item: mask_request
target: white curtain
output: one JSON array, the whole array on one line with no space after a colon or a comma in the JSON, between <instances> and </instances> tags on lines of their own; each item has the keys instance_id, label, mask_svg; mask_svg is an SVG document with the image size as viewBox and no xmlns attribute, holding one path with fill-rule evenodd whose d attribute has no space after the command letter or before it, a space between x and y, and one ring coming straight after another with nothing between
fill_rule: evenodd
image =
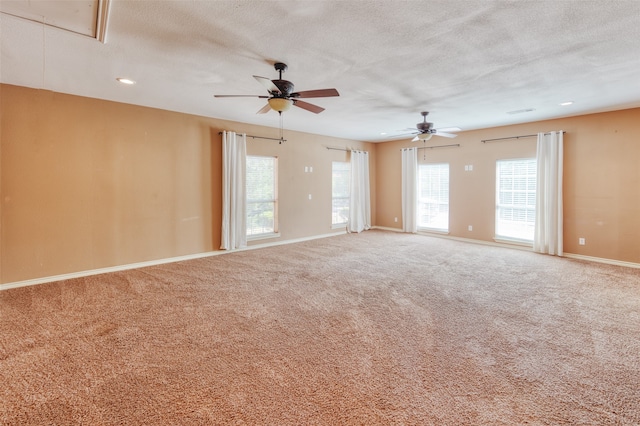
<instances>
[{"instance_id":1,"label":"white curtain","mask_svg":"<svg viewBox=\"0 0 640 426\"><path fill-rule=\"evenodd\" d=\"M417 233L417 208L418 194L417 187L418 171L417 148L402 149L402 212L403 232Z\"/></svg>"},{"instance_id":2,"label":"white curtain","mask_svg":"<svg viewBox=\"0 0 640 426\"><path fill-rule=\"evenodd\" d=\"M237 135L233 132L224 131L222 138L223 153L222 158L223 186L221 244L221 249L230 250L246 246L246 186L245 182L246 162L246 134Z\"/></svg>"},{"instance_id":3,"label":"white curtain","mask_svg":"<svg viewBox=\"0 0 640 426\"><path fill-rule=\"evenodd\" d=\"M563 131L558 132L538 133L537 148L537 177L536 200L536 214L534 238L534 251L547 254L562 256L563 250Z\"/></svg>"},{"instance_id":4,"label":"white curtain","mask_svg":"<svg viewBox=\"0 0 640 426\"><path fill-rule=\"evenodd\" d=\"M370 229L371 225L370 193L369 174L369 156L368 152L352 150L350 162L351 167L349 216L347 228L348 232L359 232Z\"/></svg>"}]
</instances>

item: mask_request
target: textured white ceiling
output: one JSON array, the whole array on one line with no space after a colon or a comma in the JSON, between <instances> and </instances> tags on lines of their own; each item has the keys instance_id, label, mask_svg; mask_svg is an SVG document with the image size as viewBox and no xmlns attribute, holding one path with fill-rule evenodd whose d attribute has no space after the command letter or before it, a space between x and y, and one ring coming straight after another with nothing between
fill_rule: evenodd
<instances>
[{"instance_id":1,"label":"textured white ceiling","mask_svg":"<svg viewBox=\"0 0 640 426\"><path fill-rule=\"evenodd\" d=\"M0 82L202 115L278 128L278 113L255 114L266 102L260 98L213 98L214 94L268 94L251 76L277 77L272 63L282 61L290 67L283 77L296 84L296 90L336 88L342 96L307 100L327 109L317 115L296 107L284 114L284 129L362 140L390 140L379 133L397 134L421 121L420 111L429 111L436 128L456 126L466 130L640 106L640 0L471 1L451 0L392 1L388 0L328 1L138 1L111 0L106 44L94 39L5 14L0 14ZM135 86L122 86L114 78L127 77L138 81ZM574 101L572 106L561 107L559 102ZM535 111L513 114L508 112L528 109Z\"/></svg>"}]
</instances>

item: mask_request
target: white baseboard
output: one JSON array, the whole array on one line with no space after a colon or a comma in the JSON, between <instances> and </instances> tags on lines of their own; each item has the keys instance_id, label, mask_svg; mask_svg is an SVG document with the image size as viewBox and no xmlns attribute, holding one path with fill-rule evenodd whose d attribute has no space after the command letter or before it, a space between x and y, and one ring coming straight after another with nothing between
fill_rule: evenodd
<instances>
[{"instance_id":1,"label":"white baseboard","mask_svg":"<svg viewBox=\"0 0 640 426\"><path fill-rule=\"evenodd\" d=\"M527 251L533 251L531 246L518 243L508 243L493 241L489 241L466 238L440 234L420 232L421 234L434 237L454 240L464 242L475 244L486 245L496 247L508 248L513 249Z\"/></svg>"},{"instance_id":2,"label":"white baseboard","mask_svg":"<svg viewBox=\"0 0 640 426\"><path fill-rule=\"evenodd\" d=\"M587 256L583 255L568 253L564 253L564 257L575 259L607 264L626 267L633 268L640 268L640 263L629 262L603 258Z\"/></svg>"},{"instance_id":3,"label":"white baseboard","mask_svg":"<svg viewBox=\"0 0 640 426\"><path fill-rule=\"evenodd\" d=\"M282 241L277 241L268 243L251 245L244 248L233 250L223 250L199 253L194 254L161 259L103 268L82 271L39 278L0 284L0 291L4 290L53 282L102 274L122 271L158 265L219 255L267 247L300 242L329 237L345 234L345 231L331 233Z\"/></svg>"},{"instance_id":4,"label":"white baseboard","mask_svg":"<svg viewBox=\"0 0 640 426\"><path fill-rule=\"evenodd\" d=\"M20 281L3 284L0 284L0 291L16 288L46 283L127 270L207 257L243 251L288 244L324 238L345 234L346 230L338 232L294 239L253 245L234 250L222 250L181 256L103 268L96 269ZM442 238L477 244L531 251L530 247L474 239L431 233L420 232L420 234L438 238ZM569 258L632 268L640 268L640 264L636 263L569 253L564 253L564 257ZM402 232L401 228L394 228L375 226L371 228L395 232Z\"/></svg>"},{"instance_id":5,"label":"white baseboard","mask_svg":"<svg viewBox=\"0 0 640 426\"><path fill-rule=\"evenodd\" d=\"M389 231L396 232L402 232L404 231L400 228L396 228L377 226L372 226L371 229L377 229Z\"/></svg>"},{"instance_id":6,"label":"white baseboard","mask_svg":"<svg viewBox=\"0 0 640 426\"><path fill-rule=\"evenodd\" d=\"M464 242L485 245L528 251L533 251L531 246L518 243L506 243L491 241L479 240L440 234L421 231L419 231L418 234L440 238L450 239ZM640 268L640 263L629 262L610 259L597 257L588 256L564 252L563 257L580 260L633 268ZM372 228L398 232L404 232L399 228L376 227Z\"/></svg>"},{"instance_id":7,"label":"white baseboard","mask_svg":"<svg viewBox=\"0 0 640 426\"><path fill-rule=\"evenodd\" d=\"M0 291L15 288L71 279L84 277L121 271L181 261L195 259L228 253L228 251L220 250L221 251L199 253L195 254L155 260L128 264L116 266L76 272L26 280L8 283L4 284L0 284Z\"/></svg>"}]
</instances>

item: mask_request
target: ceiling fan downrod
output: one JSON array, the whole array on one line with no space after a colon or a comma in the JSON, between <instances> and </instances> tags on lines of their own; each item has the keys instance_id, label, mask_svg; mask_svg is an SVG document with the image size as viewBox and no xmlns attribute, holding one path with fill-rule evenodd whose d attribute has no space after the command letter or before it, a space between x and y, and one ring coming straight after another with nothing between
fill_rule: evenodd
<instances>
[{"instance_id":1,"label":"ceiling fan downrod","mask_svg":"<svg viewBox=\"0 0 640 426\"><path fill-rule=\"evenodd\" d=\"M279 72L279 80L282 80L282 73L287 70L288 66L284 63L278 62L274 64L274 66L275 70Z\"/></svg>"}]
</instances>

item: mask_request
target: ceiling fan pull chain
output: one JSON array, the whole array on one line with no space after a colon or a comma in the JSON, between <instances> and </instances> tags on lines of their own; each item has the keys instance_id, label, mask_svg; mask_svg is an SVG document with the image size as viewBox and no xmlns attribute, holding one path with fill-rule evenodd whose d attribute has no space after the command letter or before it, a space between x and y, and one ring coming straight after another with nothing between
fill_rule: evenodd
<instances>
[{"instance_id":1,"label":"ceiling fan pull chain","mask_svg":"<svg viewBox=\"0 0 640 426\"><path fill-rule=\"evenodd\" d=\"M280 139L279 144L282 144L284 140L283 135L283 118L282 111L279 111L280 123Z\"/></svg>"}]
</instances>

